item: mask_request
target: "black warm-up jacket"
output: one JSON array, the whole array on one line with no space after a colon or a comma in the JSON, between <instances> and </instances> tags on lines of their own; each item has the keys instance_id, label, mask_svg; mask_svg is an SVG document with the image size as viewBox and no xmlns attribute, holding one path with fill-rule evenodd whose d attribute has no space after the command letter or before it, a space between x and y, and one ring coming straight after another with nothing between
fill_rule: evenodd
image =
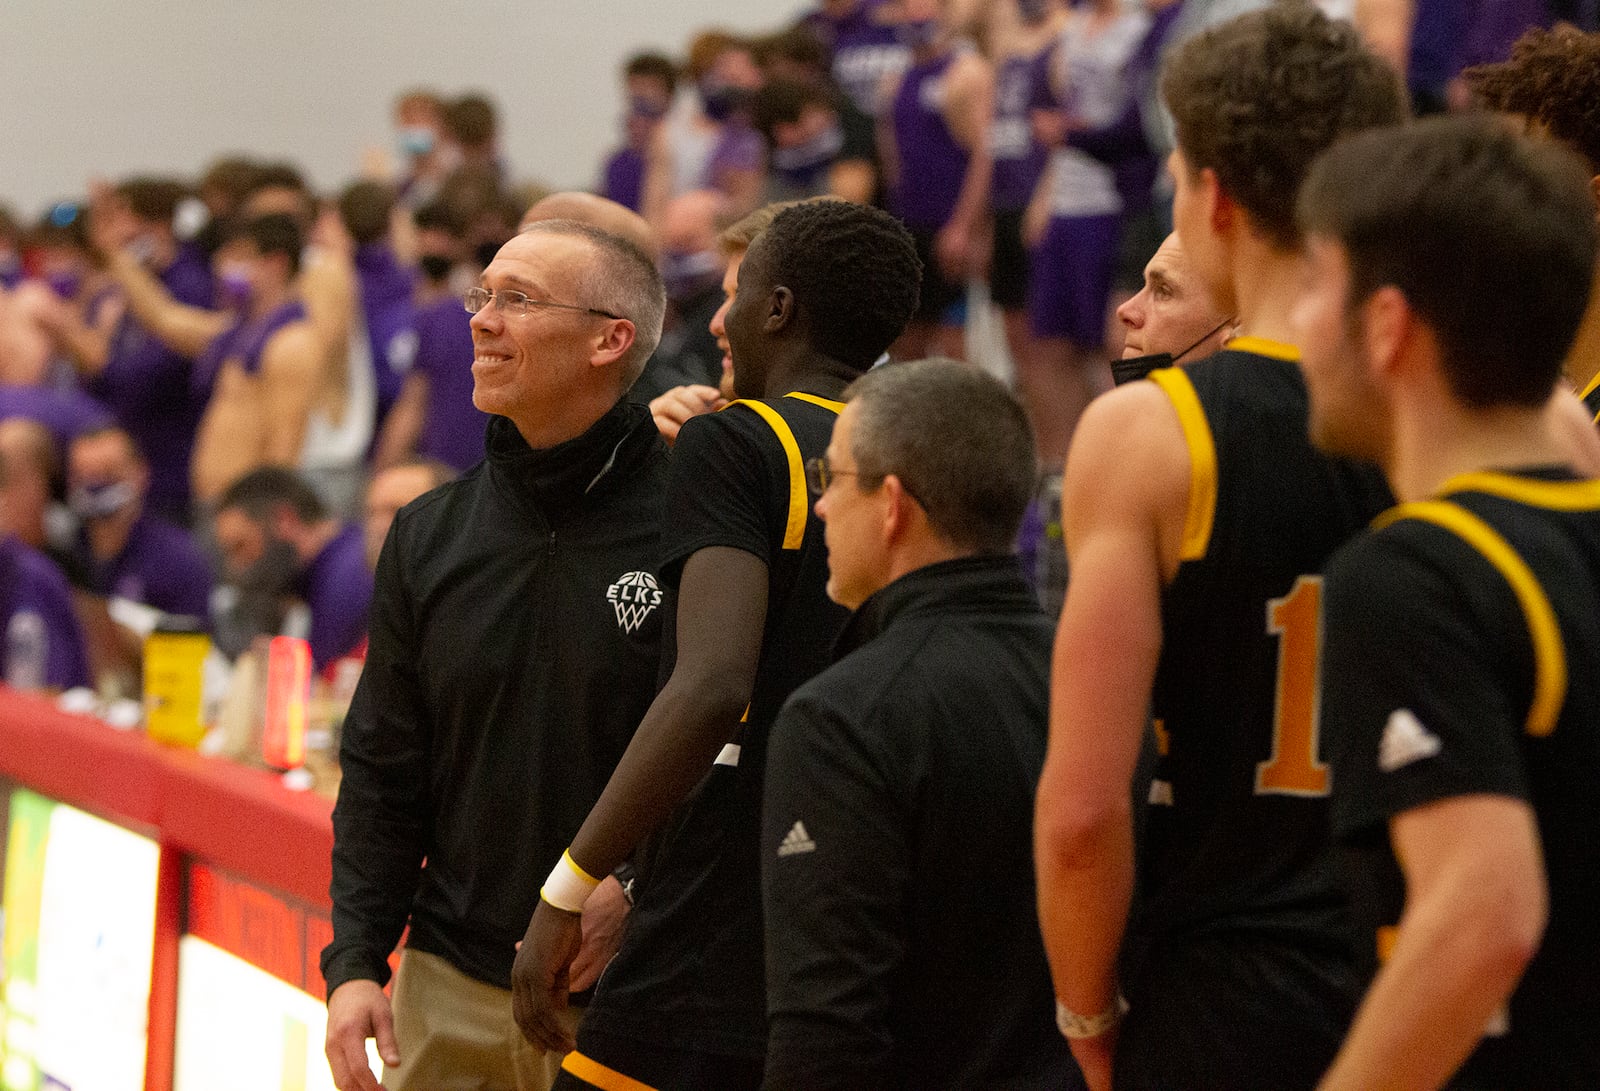
<instances>
[{"instance_id":1,"label":"black warm-up jacket","mask_svg":"<svg viewBox=\"0 0 1600 1091\"><path fill-rule=\"evenodd\" d=\"M655 694L663 605L655 576L668 456L646 407L620 403L581 437L547 450L531 450L509 419L495 417L488 426L486 459L461 479L425 495L398 513L377 569L367 664L341 735L342 786L334 814L333 941L321 955L328 992L349 979L388 980L387 959L409 921L409 946L441 956L472 978L507 988L516 947L536 906L539 888L595 802Z\"/></svg>"}]
</instances>

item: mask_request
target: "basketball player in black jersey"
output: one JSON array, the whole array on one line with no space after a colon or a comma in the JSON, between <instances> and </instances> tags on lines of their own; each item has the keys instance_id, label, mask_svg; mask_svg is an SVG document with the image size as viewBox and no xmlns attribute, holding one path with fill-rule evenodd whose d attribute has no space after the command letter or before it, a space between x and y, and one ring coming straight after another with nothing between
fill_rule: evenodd
<instances>
[{"instance_id":1,"label":"basketball player in black jersey","mask_svg":"<svg viewBox=\"0 0 1600 1091\"><path fill-rule=\"evenodd\" d=\"M580 945L580 907L593 885L655 834L638 861L637 899L618 954L601 978L557 1087L754 1090L760 1083L767 1035L758 844L767 731L790 691L825 667L846 612L826 598L826 551L805 480L804 462L824 453L840 408L839 394L901 334L918 301L919 267L911 237L880 210L838 201L807 202L782 211L746 251L725 322L740 400L685 423L676 441L663 523L662 590L676 593L676 663L598 802L545 886L512 974L516 1018L529 1039L556 1050L573 1047L555 1015L566 1002L567 970Z\"/></svg>"},{"instance_id":2,"label":"basketball player in black jersey","mask_svg":"<svg viewBox=\"0 0 1600 1091\"><path fill-rule=\"evenodd\" d=\"M1333 775L1333 825L1349 858L1352 901L1369 964L1380 966L1325 1089L1438 1088L1461 1066L1457 1088L1600 1088L1600 793L1600 480L1576 476L1543 410L1585 308L1598 231L1578 158L1480 119L1441 119L1353 138L1322 158L1302 194L1302 220L1309 237L1306 291L1295 312L1311 399L1310 432L1318 447L1379 461L1402 503L1337 553L1327 569L1322 718Z\"/></svg>"},{"instance_id":3,"label":"basketball player in black jersey","mask_svg":"<svg viewBox=\"0 0 1600 1091\"><path fill-rule=\"evenodd\" d=\"M1162 89L1176 120L1176 227L1192 265L1223 312L1237 316L1239 335L1215 356L1120 387L1089 406L1073 445L1064 481L1064 522L1071 577L1055 650L1050 753L1039 789L1036 834L1040 913L1059 1001L1058 1020L1093 1088L1125 1088L1308 1089L1332 1058L1355 1004L1358 983L1327 839L1327 770L1318 751L1314 701L1318 573L1332 551L1389 503L1377 470L1314 453L1305 435L1306 403L1287 318L1299 273L1294 197L1314 158L1345 133L1398 122L1405 109L1395 75L1342 24L1330 22L1308 5L1273 5L1193 38L1169 59ZM1129 789L1149 714L1157 718L1158 763L1136 871Z\"/></svg>"}]
</instances>

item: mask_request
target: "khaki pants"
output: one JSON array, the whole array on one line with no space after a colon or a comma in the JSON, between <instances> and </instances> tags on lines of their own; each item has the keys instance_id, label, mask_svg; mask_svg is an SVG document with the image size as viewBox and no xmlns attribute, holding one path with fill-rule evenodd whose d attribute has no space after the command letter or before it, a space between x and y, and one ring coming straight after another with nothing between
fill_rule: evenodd
<instances>
[{"instance_id":1,"label":"khaki pants","mask_svg":"<svg viewBox=\"0 0 1600 1091\"><path fill-rule=\"evenodd\" d=\"M526 1041L512 1018L511 993L466 976L439 956L407 948L402 954L393 992L395 1035L403 1063L397 1068L384 1070L384 1087L389 1091L548 1091L560 1069L561 1055L541 1051ZM582 1009L568 1009L569 1029L576 1027Z\"/></svg>"}]
</instances>

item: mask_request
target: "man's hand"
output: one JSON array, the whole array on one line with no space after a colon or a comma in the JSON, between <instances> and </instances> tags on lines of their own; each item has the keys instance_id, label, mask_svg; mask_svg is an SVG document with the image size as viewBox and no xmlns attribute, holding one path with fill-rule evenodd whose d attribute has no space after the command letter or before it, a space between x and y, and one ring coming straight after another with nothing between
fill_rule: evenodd
<instances>
[{"instance_id":1,"label":"man's hand","mask_svg":"<svg viewBox=\"0 0 1600 1091\"><path fill-rule=\"evenodd\" d=\"M387 1066L394 1067L400 1063L400 1055L394 1035L391 1003L377 982L369 980L351 980L337 987L329 998L325 1051L336 1087L341 1091L381 1091L381 1086L369 1069L365 1043L367 1038L375 1036L380 1055Z\"/></svg>"},{"instance_id":2,"label":"man's hand","mask_svg":"<svg viewBox=\"0 0 1600 1091\"><path fill-rule=\"evenodd\" d=\"M578 994L593 986L620 945L629 907L620 882L613 876L608 876L595 890L584 904L582 916L582 946L571 967L570 991Z\"/></svg>"},{"instance_id":3,"label":"man's hand","mask_svg":"<svg viewBox=\"0 0 1600 1091\"><path fill-rule=\"evenodd\" d=\"M1092 1038L1070 1040L1069 1044L1090 1091L1111 1091L1113 1062L1119 1029L1115 1026L1103 1033Z\"/></svg>"},{"instance_id":4,"label":"man's hand","mask_svg":"<svg viewBox=\"0 0 1600 1091\"><path fill-rule=\"evenodd\" d=\"M557 1014L568 1005L571 968L582 946L583 928L581 915L556 909L541 898L518 950L512 972L513 1016L525 1037L531 1043L551 1052L566 1053L574 1049L574 1042Z\"/></svg>"},{"instance_id":5,"label":"man's hand","mask_svg":"<svg viewBox=\"0 0 1600 1091\"><path fill-rule=\"evenodd\" d=\"M668 444L674 443L682 425L692 417L722 408L726 403L716 388L703 385L686 385L671 389L650 402L650 409L659 432Z\"/></svg>"}]
</instances>

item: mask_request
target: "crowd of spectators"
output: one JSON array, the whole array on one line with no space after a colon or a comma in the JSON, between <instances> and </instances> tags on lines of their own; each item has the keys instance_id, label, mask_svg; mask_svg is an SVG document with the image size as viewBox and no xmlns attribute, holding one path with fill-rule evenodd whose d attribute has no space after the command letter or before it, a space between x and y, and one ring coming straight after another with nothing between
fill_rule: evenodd
<instances>
[{"instance_id":1,"label":"crowd of spectators","mask_svg":"<svg viewBox=\"0 0 1600 1091\"><path fill-rule=\"evenodd\" d=\"M502 244L532 219L609 217L612 213L558 203L535 217L544 187L518 178L503 152L501 108L479 92L448 96L419 85L394 97L395 154L364 153L360 175L336 192L316 193L293 163L225 155L196 178L150 174L92 185L27 222L0 204L0 488L6 548L35 579L50 608L16 607L5 645L8 678L121 692L137 685L138 616L198 615L229 654L284 626L311 636L319 666L360 650L371 564L357 566L362 511L394 500L367 496L397 466L415 486L466 471L482 458L486 416L472 401L470 317L459 301ZM965 355L971 302L993 301L1046 473L1058 472L1081 407L1113 383L1109 362L1146 309L1123 309L1170 225L1167 124L1153 88L1162 56L1183 38L1266 0L824 0L790 25L752 36L710 28L689 36L680 53L638 52L618 72L626 103L617 149L593 170L594 192L637 214L622 231L658 261L670 299L664 337L631 397L713 408L728 365L716 321L725 296L722 231L766 203L827 195L886 208L909 227L925 269L918 314L888 356ZM1374 48L1405 68L1418 108L1451 109L1468 103L1463 66L1499 56L1527 24L1593 20L1592 6L1530 3L1465 17L1448 4L1325 3L1330 14L1357 17ZM340 568L337 602L308 601L329 565ZM1029 519L1024 534L1046 535L1049 512ZM657 417L674 430L682 408Z\"/></svg>"}]
</instances>

